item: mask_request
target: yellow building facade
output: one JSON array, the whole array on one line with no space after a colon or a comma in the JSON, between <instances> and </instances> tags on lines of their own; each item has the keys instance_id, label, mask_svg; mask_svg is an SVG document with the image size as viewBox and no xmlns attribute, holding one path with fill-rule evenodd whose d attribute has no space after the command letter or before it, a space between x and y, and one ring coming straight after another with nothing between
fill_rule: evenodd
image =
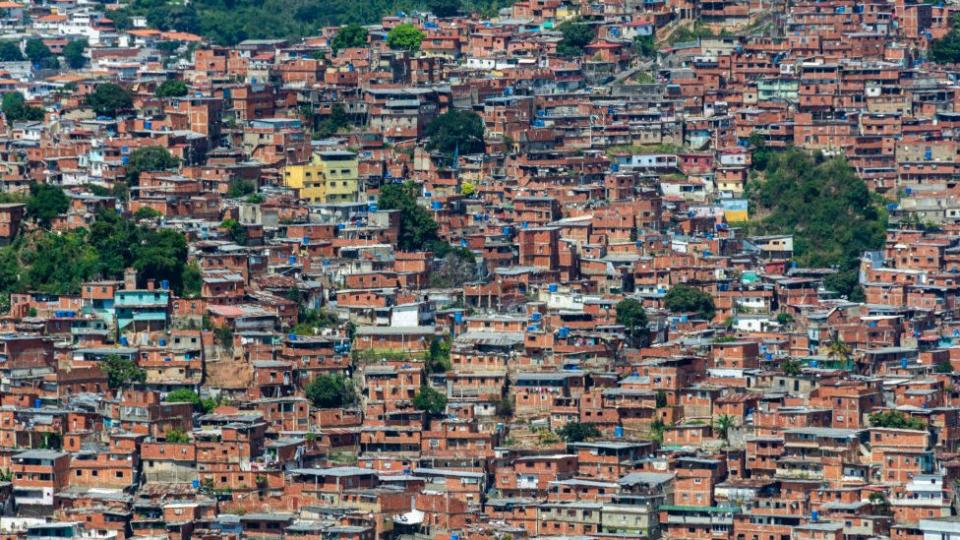
<instances>
[{"instance_id":1,"label":"yellow building facade","mask_svg":"<svg viewBox=\"0 0 960 540\"><path fill-rule=\"evenodd\" d=\"M328 204L332 203L353 202L357 200L359 189L358 159L355 153L344 151L326 151L314 153L308 163L284 167L284 186L299 190L300 197L314 203Z\"/></svg>"}]
</instances>

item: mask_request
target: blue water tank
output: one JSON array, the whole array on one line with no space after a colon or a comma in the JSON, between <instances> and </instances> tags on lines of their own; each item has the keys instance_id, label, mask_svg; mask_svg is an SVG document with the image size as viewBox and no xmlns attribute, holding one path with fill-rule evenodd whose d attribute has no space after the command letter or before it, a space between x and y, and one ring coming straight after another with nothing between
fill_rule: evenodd
<instances>
[{"instance_id":1,"label":"blue water tank","mask_svg":"<svg viewBox=\"0 0 960 540\"><path fill-rule=\"evenodd\" d=\"M463 312L459 311L454 313L454 320L457 324L462 323L463 319Z\"/></svg>"},{"instance_id":2,"label":"blue water tank","mask_svg":"<svg viewBox=\"0 0 960 540\"><path fill-rule=\"evenodd\" d=\"M290 255L288 259L288 264L293 265L295 265L297 261L296 255Z\"/></svg>"},{"instance_id":3,"label":"blue water tank","mask_svg":"<svg viewBox=\"0 0 960 540\"><path fill-rule=\"evenodd\" d=\"M160 338L159 341L159 346L163 347L166 346L167 343L165 338Z\"/></svg>"},{"instance_id":4,"label":"blue water tank","mask_svg":"<svg viewBox=\"0 0 960 540\"><path fill-rule=\"evenodd\" d=\"M904 357L902 359L901 357L900 364L901 368L907 368L909 363L908 358Z\"/></svg>"},{"instance_id":5,"label":"blue water tank","mask_svg":"<svg viewBox=\"0 0 960 540\"><path fill-rule=\"evenodd\" d=\"M541 320L542 314L538 312L535 312L531 314L530 320L535 322L539 322Z\"/></svg>"},{"instance_id":6,"label":"blue water tank","mask_svg":"<svg viewBox=\"0 0 960 540\"><path fill-rule=\"evenodd\" d=\"M812 513L811 518L813 522L817 522L819 518L819 513L817 510L813 510Z\"/></svg>"},{"instance_id":7,"label":"blue water tank","mask_svg":"<svg viewBox=\"0 0 960 540\"><path fill-rule=\"evenodd\" d=\"M168 290L170 285L169 282L169 280L161 280L160 284L162 290Z\"/></svg>"},{"instance_id":8,"label":"blue water tank","mask_svg":"<svg viewBox=\"0 0 960 540\"><path fill-rule=\"evenodd\" d=\"M42 407L42 400L38 398L34 400L34 408L39 409Z\"/></svg>"},{"instance_id":9,"label":"blue water tank","mask_svg":"<svg viewBox=\"0 0 960 540\"><path fill-rule=\"evenodd\" d=\"M432 201L431 204L431 208L436 211L440 210L442 207L442 203L439 201Z\"/></svg>"},{"instance_id":10,"label":"blue water tank","mask_svg":"<svg viewBox=\"0 0 960 540\"><path fill-rule=\"evenodd\" d=\"M554 293L558 291L558 284L554 283L552 283L548 285L548 292Z\"/></svg>"},{"instance_id":11,"label":"blue water tank","mask_svg":"<svg viewBox=\"0 0 960 540\"><path fill-rule=\"evenodd\" d=\"M200 483L199 479L193 479L191 482L193 488L195 489L199 489L200 485Z\"/></svg>"},{"instance_id":12,"label":"blue water tank","mask_svg":"<svg viewBox=\"0 0 960 540\"><path fill-rule=\"evenodd\" d=\"M289 335L288 333L288 340L291 341L296 341L297 337L298 336L294 333L290 333Z\"/></svg>"},{"instance_id":13,"label":"blue water tank","mask_svg":"<svg viewBox=\"0 0 960 540\"><path fill-rule=\"evenodd\" d=\"M615 426L614 433L615 438L622 438L624 434L624 431L622 426Z\"/></svg>"}]
</instances>

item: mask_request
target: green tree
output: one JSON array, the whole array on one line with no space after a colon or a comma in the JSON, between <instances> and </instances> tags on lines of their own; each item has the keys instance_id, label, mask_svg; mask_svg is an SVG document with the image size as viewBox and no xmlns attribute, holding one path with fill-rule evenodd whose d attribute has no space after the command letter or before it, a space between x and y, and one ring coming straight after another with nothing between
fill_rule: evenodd
<instances>
[{"instance_id":1,"label":"green tree","mask_svg":"<svg viewBox=\"0 0 960 540\"><path fill-rule=\"evenodd\" d=\"M661 418L657 417L651 424L650 433L652 440L660 444L663 443L666 426Z\"/></svg>"},{"instance_id":2,"label":"green tree","mask_svg":"<svg viewBox=\"0 0 960 540\"><path fill-rule=\"evenodd\" d=\"M94 222L90 227L90 234L87 239L97 253L100 267L98 273L103 277L109 279L121 279L123 275L123 270L132 264L134 257L134 252L140 244L141 230L114 210L105 210L98 213Z\"/></svg>"},{"instance_id":3,"label":"green tree","mask_svg":"<svg viewBox=\"0 0 960 540\"><path fill-rule=\"evenodd\" d=\"M445 155L451 155L456 152L463 154L482 153L484 149L484 124L482 118L474 112L455 109L451 109L436 118L427 126L426 133L428 140L426 148L431 151L438 151Z\"/></svg>"},{"instance_id":4,"label":"green tree","mask_svg":"<svg viewBox=\"0 0 960 540\"><path fill-rule=\"evenodd\" d=\"M795 262L804 267L835 267L839 273L827 280L827 286L852 299L862 296L858 281L859 261L865 251L881 249L886 239L887 216L885 208L877 196L872 195L863 181L846 161L840 158L817 159L798 148L769 153L764 168L748 186L752 212L765 217L751 224L752 231L762 234L793 234Z\"/></svg>"},{"instance_id":5,"label":"green tree","mask_svg":"<svg viewBox=\"0 0 960 540\"><path fill-rule=\"evenodd\" d=\"M15 62L24 61L25 59L17 43L10 41L0 41L0 62Z\"/></svg>"},{"instance_id":6,"label":"green tree","mask_svg":"<svg viewBox=\"0 0 960 540\"><path fill-rule=\"evenodd\" d=\"M873 508L872 515L885 516L893 516L894 514L891 504L885 495L881 492L875 492L870 494L868 501Z\"/></svg>"},{"instance_id":7,"label":"green tree","mask_svg":"<svg viewBox=\"0 0 960 540\"><path fill-rule=\"evenodd\" d=\"M164 171L176 168L179 164L179 160L173 156L163 146L144 146L136 149L131 152L126 167L126 175L128 180L134 183L138 181L140 173L147 171Z\"/></svg>"},{"instance_id":8,"label":"green tree","mask_svg":"<svg viewBox=\"0 0 960 540\"><path fill-rule=\"evenodd\" d=\"M569 422L559 430L558 434L566 441L572 443L600 437L601 433L595 424L589 423Z\"/></svg>"},{"instance_id":9,"label":"green tree","mask_svg":"<svg viewBox=\"0 0 960 540\"><path fill-rule=\"evenodd\" d=\"M789 358L786 358L780 362L780 367L784 374L789 376L793 376L800 375L802 371L802 364L797 360Z\"/></svg>"},{"instance_id":10,"label":"green tree","mask_svg":"<svg viewBox=\"0 0 960 540\"><path fill-rule=\"evenodd\" d=\"M58 64L53 54L43 41L38 38L31 38L26 41L25 48L26 56L32 63L41 65L43 67L52 68L56 68Z\"/></svg>"},{"instance_id":11,"label":"green tree","mask_svg":"<svg viewBox=\"0 0 960 540\"><path fill-rule=\"evenodd\" d=\"M84 53L88 46L87 40L82 39L72 41L65 46L63 50L63 56L68 66L72 69L79 69L83 67L87 61Z\"/></svg>"},{"instance_id":12,"label":"green tree","mask_svg":"<svg viewBox=\"0 0 960 540\"><path fill-rule=\"evenodd\" d=\"M400 217L399 228L398 247L404 251L416 251L429 249L438 239L437 232L438 226L428 211L417 203L417 196L420 190L419 186L410 181L403 184L388 184L381 187L378 203L378 208L382 210L399 210Z\"/></svg>"},{"instance_id":13,"label":"green tree","mask_svg":"<svg viewBox=\"0 0 960 540\"><path fill-rule=\"evenodd\" d=\"M939 374L950 374L954 372L954 369L950 361L943 361L936 364L934 371Z\"/></svg>"},{"instance_id":14,"label":"green tree","mask_svg":"<svg viewBox=\"0 0 960 540\"><path fill-rule=\"evenodd\" d=\"M165 396L164 401L171 403L183 403L181 402L191 403L196 411L208 414L216 407L216 401L211 399L202 399L195 391L185 389L177 389L170 392Z\"/></svg>"},{"instance_id":15,"label":"green tree","mask_svg":"<svg viewBox=\"0 0 960 540\"><path fill-rule=\"evenodd\" d=\"M495 413L499 418L512 419L514 412L514 406L512 397L508 395L498 400L495 407Z\"/></svg>"},{"instance_id":16,"label":"green tree","mask_svg":"<svg viewBox=\"0 0 960 540\"><path fill-rule=\"evenodd\" d=\"M447 403L447 397L442 393L428 386L422 386L413 399L413 405L415 409L423 411L430 415L435 416L442 414L445 411Z\"/></svg>"},{"instance_id":17,"label":"green tree","mask_svg":"<svg viewBox=\"0 0 960 540\"><path fill-rule=\"evenodd\" d=\"M928 52L928 57L934 62L944 64L951 64L960 62L960 30L958 30L958 17L955 16L952 22L951 30L943 38L935 40L931 43Z\"/></svg>"},{"instance_id":18,"label":"green tree","mask_svg":"<svg viewBox=\"0 0 960 540\"><path fill-rule=\"evenodd\" d=\"M149 220L156 219L163 216L163 214L153 208L144 206L138 209L134 214L134 219L139 220Z\"/></svg>"},{"instance_id":19,"label":"green tree","mask_svg":"<svg viewBox=\"0 0 960 540\"><path fill-rule=\"evenodd\" d=\"M616 306L616 321L625 327L627 337L633 347L642 347L649 344L650 336L648 328L648 319L645 310L640 302L630 297L620 301Z\"/></svg>"},{"instance_id":20,"label":"green tree","mask_svg":"<svg viewBox=\"0 0 960 540\"><path fill-rule=\"evenodd\" d=\"M132 109L133 103L131 94L125 88L113 83L104 83L97 86L92 93L88 94L85 99L86 105L92 108L98 115L114 117L121 111Z\"/></svg>"},{"instance_id":21,"label":"green tree","mask_svg":"<svg viewBox=\"0 0 960 540\"><path fill-rule=\"evenodd\" d=\"M437 17L444 18L456 16L461 11L461 4L460 0L426 0L426 8Z\"/></svg>"},{"instance_id":22,"label":"green tree","mask_svg":"<svg viewBox=\"0 0 960 540\"><path fill-rule=\"evenodd\" d=\"M655 404L657 409L662 408L668 406L668 401L666 391L662 389L658 389L655 394Z\"/></svg>"},{"instance_id":23,"label":"green tree","mask_svg":"<svg viewBox=\"0 0 960 540\"><path fill-rule=\"evenodd\" d=\"M594 39L597 31L593 25L582 22L578 20L562 22L559 28L562 35L562 39L557 46L557 53L563 56L579 56L583 54L586 46L590 44Z\"/></svg>"},{"instance_id":24,"label":"green tree","mask_svg":"<svg viewBox=\"0 0 960 540\"><path fill-rule=\"evenodd\" d=\"M231 219L226 219L221 224L221 228L226 230L227 236L230 240L237 244L244 245L247 243L248 237L246 227L235 220Z\"/></svg>"},{"instance_id":25,"label":"green tree","mask_svg":"<svg viewBox=\"0 0 960 540\"><path fill-rule=\"evenodd\" d=\"M714 304L712 296L692 286L681 284L676 284L669 290L664 299L664 303L668 310L674 313L682 313L695 312L707 319L712 319L715 312Z\"/></svg>"},{"instance_id":26,"label":"green tree","mask_svg":"<svg viewBox=\"0 0 960 540\"><path fill-rule=\"evenodd\" d=\"M177 428L172 428L167 430L165 434L165 440L167 443L180 444L186 444L190 442L189 436L184 430Z\"/></svg>"},{"instance_id":27,"label":"green tree","mask_svg":"<svg viewBox=\"0 0 960 540\"><path fill-rule=\"evenodd\" d=\"M89 244L86 231L79 229L58 234L43 231L26 238L19 246L19 258L26 270L21 276L23 289L53 294L75 294L79 292L81 283L97 276L101 267L98 252Z\"/></svg>"},{"instance_id":28,"label":"green tree","mask_svg":"<svg viewBox=\"0 0 960 540\"><path fill-rule=\"evenodd\" d=\"M332 42L331 47L335 53L343 49L350 48L363 47L367 45L368 33L365 27L355 23L352 23L339 29Z\"/></svg>"},{"instance_id":29,"label":"green tree","mask_svg":"<svg viewBox=\"0 0 960 540\"><path fill-rule=\"evenodd\" d=\"M198 394L190 389L182 388L171 391L165 395L164 400L165 402L174 403L187 402L193 404L199 404L200 398Z\"/></svg>"},{"instance_id":30,"label":"green tree","mask_svg":"<svg viewBox=\"0 0 960 540\"><path fill-rule=\"evenodd\" d=\"M849 361L852 352L851 348L837 337L834 337L828 345L828 357L833 360L838 361Z\"/></svg>"},{"instance_id":31,"label":"green tree","mask_svg":"<svg viewBox=\"0 0 960 540\"><path fill-rule=\"evenodd\" d=\"M146 372L136 364L133 360L125 358L115 354L107 355L100 363L100 366L107 376L108 380L108 385L111 389L115 389L135 383L144 383L146 380Z\"/></svg>"},{"instance_id":32,"label":"green tree","mask_svg":"<svg viewBox=\"0 0 960 540\"><path fill-rule=\"evenodd\" d=\"M231 182L226 193L227 198L235 199L244 197L251 194L255 193L257 188L255 183L253 181L244 179L238 179Z\"/></svg>"},{"instance_id":33,"label":"green tree","mask_svg":"<svg viewBox=\"0 0 960 540\"><path fill-rule=\"evenodd\" d=\"M402 23L389 30L387 37L387 41L390 48L396 50L403 50L414 51L418 50L424 37L424 33L411 23Z\"/></svg>"},{"instance_id":34,"label":"green tree","mask_svg":"<svg viewBox=\"0 0 960 540\"><path fill-rule=\"evenodd\" d=\"M726 414L722 414L716 419L715 426L717 432L724 441L729 442L729 433L734 425L734 418L731 416Z\"/></svg>"},{"instance_id":35,"label":"green tree","mask_svg":"<svg viewBox=\"0 0 960 540\"><path fill-rule=\"evenodd\" d=\"M183 276L186 265L187 251L186 241L183 235L170 229L146 230L140 234L140 242L133 251L134 258L131 265L137 269L139 278L143 281L151 279L158 283L167 281L174 292L180 294L183 290Z\"/></svg>"},{"instance_id":36,"label":"green tree","mask_svg":"<svg viewBox=\"0 0 960 540\"><path fill-rule=\"evenodd\" d=\"M25 100L22 94L18 92L11 92L3 95L2 102L0 106L8 122L25 121L40 121L44 119L45 113L44 109L27 105Z\"/></svg>"},{"instance_id":37,"label":"green tree","mask_svg":"<svg viewBox=\"0 0 960 540\"><path fill-rule=\"evenodd\" d=\"M870 425L874 427L901 429L923 430L927 430L927 425L923 420L906 414L900 411L894 410L887 410L885 411L879 411L868 415Z\"/></svg>"},{"instance_id":38,"label":"green tree","mask_svg":"<svg viewBox=\"0 0 960 540\"><path fill-rule=\"evenodd\" d=\"M183 296L190 298L195 298L200 296L202 287L202 272L199 266L196 262L189 262L184 268L182 275L183 290L182 291Z\"/></svg>"},{"instance_id":39,"label":"green tree","mask_svg":"<svg viewBox=\"0 0 960 540\"><path fill-rule=\"evenodd\" d=\"M452 340L449 335L441 337L435 337L431 342L426 364L427 373L445 373L451 369L450 355L452 343Z\"/></svg>"},{"instance_id":40,"label":"green tree","mask_svg":"<svg viewBox=\"0 0 960 540\"><path fill-rule=\"evenodd\" d=\"M637 35L634 39L634 47L640 57L650 58L655 56L657 52L654 34L649 35Z\"/></svg>"},{"instance_id":41,"label":"green tree","mask_svg":"<svg viewBox=\"0 0 960 540\"><path fill-rule=\"evenodd\" d=\"M316 132L316 136L321 137L328 137L333 135L350 125L350 120L345 109L341 103L335 103L331 108L331 112L318 126Z\"/></svg>"},{"instance_id":42,"label":"green tree","mask_svg":"<svg viewBox=\"0 0 960 540\"><path fill-rule=\"evenodd\" d=\"M32 184L30 190L31 194L28 200L26 209L27 215L33 219L43 227L49 228L53 220L60 215L66 212L69 207L69 199L61 188L52 185L44 184Z\"/></svg>"},{"instance_id":43,"label":"green tree","mask_svg":"<svg viewBox=\"0 0 960 540\"><path fill-rule=\"evenodd\" d=\"M351 380L340 374L327 375L322 374L310 381L305 388L306 396L316 408L339 408L353 404L357 398Z\"/></svg>"},{"instance_id":44,"label":"green tree","mask_svg":"<svg viewBox=\"0 0 960 540\"><path fill-rule=\"evenodd\" d=\"M0 248L0 294L9 295L10 292L15 292L19 286L22 269L15 249L11 247Z\"/></svg>"},{"instance_id":45,"label":"green tree","mask_svg":"<svg viewBox=\"0 0 960 540\"><path fill-rule=\"evenodd\" d=\"M155 92L155 95L160 98L177 97L182 97L187 95L189 90L187 84L181 80L171 79L165 81L158 86Z\"/></svg>"}]
</instances>

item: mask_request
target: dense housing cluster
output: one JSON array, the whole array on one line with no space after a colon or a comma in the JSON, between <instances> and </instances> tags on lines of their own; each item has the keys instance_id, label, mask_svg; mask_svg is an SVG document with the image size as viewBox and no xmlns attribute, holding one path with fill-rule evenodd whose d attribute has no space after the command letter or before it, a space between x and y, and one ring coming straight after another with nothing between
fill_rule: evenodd
<instances>
[{"instance_id":1,"label":"dense housing cluster","mask_svg":"<svg viewBox=\"0 0 960 540\"><path fill-rule=\"evenodd\" d=\"M960 31L952 27L960 5L907 0L602 0L431 1L407 13L388 0L351 7L341 1L37 2L3 0L0 14L0 540L236 540L243 539L368 540L674 539L679 540L958 540L960 536Z\"/></svg>"}]
</instances>

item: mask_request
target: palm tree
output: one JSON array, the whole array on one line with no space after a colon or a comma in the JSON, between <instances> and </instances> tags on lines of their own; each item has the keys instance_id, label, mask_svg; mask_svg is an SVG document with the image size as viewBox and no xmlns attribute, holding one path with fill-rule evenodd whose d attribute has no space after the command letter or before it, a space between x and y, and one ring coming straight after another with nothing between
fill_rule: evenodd
<instances>
[{"instance_id":1,"label":"palm tree","mask_svg":"<svg viewBox=\"0 0 960 540\"><path fill-rule=\"evenodd\" d=\"M828 345L828 357L834 360L841 360L846 361L850 359L851 352L851 348L837 337L834 338Z\"/></svg>"},{"instance_id":2,"label":"palm tree","mask_svg":"<svg viewBox=\"0 0 960 540\"><path fill-rule=\"evenodd\" d=\"M800 375L802 367L801 363L797 360L790 358L786 358L781 362L780 366L785 375L792 376Z\"/></svg>"},{"instance_id":3,"label":"palm tree","mask_svg":"<svg viewBox=\"0 0 960 540\"><path fill-rule=\"evenodd\" d=\"M730 430L734 425L734 421L733 417L727 414L722 414L716 419L715 426L719 434L728 445L729 443L728 435Z\"/></svg>"}]
</instances>

